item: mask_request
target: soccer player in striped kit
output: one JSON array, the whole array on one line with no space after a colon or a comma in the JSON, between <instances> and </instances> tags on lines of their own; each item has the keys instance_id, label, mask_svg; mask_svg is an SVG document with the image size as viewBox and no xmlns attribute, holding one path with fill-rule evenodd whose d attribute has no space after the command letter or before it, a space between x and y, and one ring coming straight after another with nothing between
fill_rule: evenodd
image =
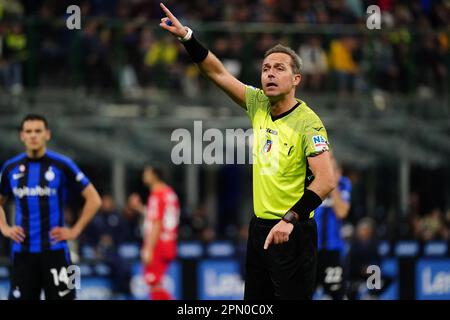
<instances>
[{"instance_id":1,"label":"soccer player in striped kit","mask_svg":"<svg viewBox=\"0 0 450 320\"><path fill-rule=\"evenodd\" d=\"M172 300L173 298L170 294L163 286L163 278L172 261L176 258L178 229L180 213L180 209L178 197L172 188L163 181L162 169L155 166L145 166L143 173L143 183L148 186L151 191L148 198L147 211L144 227L144 239L143 246L141 250L141 259L144 266L144 277L146 282L150 287L150 300Z\"/></svg>"},{"instance_id":2,"label":"soccer player in striped kit","mask_svg":"<svg viewBox=\"0 0 450 320\"><path fill-rule=\"evenodd\" d=\"M29 114L23 118L20 128L20 138L25 146L25 152L5 162L2 167L0 174L0 230L4 237L12 239L11 257L12 261L11 284L9 299L39 300L43 289L46 299L75 299L75 290L69 281L70 273L67 268L71 265L70 255L67 240L73 240L77 238L98 210L101 203L100 196L93 185L72 160L55 152L48 150L46 146L51 136L46 118L40 115ZM72 228L64 227L64 208L68 194L72 192L80 193L85 200L81 215ZM7 222L4 208L6 197L12 195L15 203L15 222L10 226Z\"/></svg>"}]
</instances>

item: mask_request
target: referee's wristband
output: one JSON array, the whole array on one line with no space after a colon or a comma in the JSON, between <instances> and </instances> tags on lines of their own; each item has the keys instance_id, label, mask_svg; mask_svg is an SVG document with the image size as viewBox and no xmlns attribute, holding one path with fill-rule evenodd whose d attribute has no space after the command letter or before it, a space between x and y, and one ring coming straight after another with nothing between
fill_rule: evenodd
<instances>
[{"instance_id":1,"label":"referee's wristband","mask_svg":"<svg viewBox=\"0 0 450 320\"><path fill-rule=\"evenodd\" d=\"M295 219L299 221L305 221L309 219L310 213L316 209L322 203L322 199L313 191L309 189L306 189L303 195L297 203L284 215L282 219L287 222L291 222L292 223Z\"/></svg>"},{"instance_id":2,"label":"referee's wristband","mask_svg":"<svg viewBox=\"0 0 450 320\"><path fill-rule=\"evenodd\" d=\"M187 34L183 37L177 37L179 41L184 42L189 41L192 37L193 33L192 29L188 28L190 27L185 27L185 28L187 32Z\"/></svg>"},{"instance_id":3,"label":"referee's wristband","mask_svg":"<svg viewBox=\"0 0 450 320\"><path fill-rule=\"evenodd\" d=\"M194 37L193 32L190 28L186 27L186 28L188 32L184 38L179 38L181 42L184 46L186 50L191 57L194 63L199 63L205 60L209 52L209 50L207 49Z\"/></svg>"}]
</instances>

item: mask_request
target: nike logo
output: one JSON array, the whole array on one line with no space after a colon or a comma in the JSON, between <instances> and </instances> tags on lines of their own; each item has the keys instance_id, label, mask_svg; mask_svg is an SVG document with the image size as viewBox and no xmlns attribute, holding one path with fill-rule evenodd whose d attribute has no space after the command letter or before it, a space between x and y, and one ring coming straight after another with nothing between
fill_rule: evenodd
<instances>
[{"instance_id":1,"label":"nike logo","mask_svg":"<svg viewBox=\"0 0 450 320\"><path fill-rule=\"evenodd\" d=\"M293 148L293 146L291 146L288 152L288 157L290 155Z\"/></svg>"},{"instance_id":2,"label":"nike logo","mask_svg":"<svg viewBox=\"0 0 450 320\"><path fill-rule=\"evenodd\" d=\"M63 297L70 293L71 291L70 289L66 289L68 290L60 291L58 293L59 297Z\"/></svg>"},{"instance_id":3,"label":"nike logo","mask_svg":"<svg viewBox=\"0 0 450 320\"><path fill-rule=\"evenodd\" d=\"M314 130L319 131L324 128L322 127L318 127L320 128L313 128Z\"/></svg>"},{"instance_id":4,"label":"nike logo","mask_svg":"<svg viewBox=\"0 0 450 320\"><path fill-rule=\"evenodd\" d=\"M19 173L17 174L13 174L12 176L13 180L17 180L23 177L24 175L23 173Z\"/></svg>"}]
</instances>

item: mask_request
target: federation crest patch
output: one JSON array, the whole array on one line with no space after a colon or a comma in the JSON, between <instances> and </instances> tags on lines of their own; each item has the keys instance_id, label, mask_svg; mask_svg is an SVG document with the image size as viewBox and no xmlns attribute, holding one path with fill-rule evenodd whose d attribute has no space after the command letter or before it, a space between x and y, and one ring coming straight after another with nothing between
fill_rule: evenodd
<instances>
[{"instance_id":1,"label":"federation crest patch","mask_svg":"<svg viewBox=\"0 0 450 320\"><path fill-rule=\"evenodd\" d=\"M320 135L315 135L317 136L313 136L312 138L314 149L317 152L325 151L329 150L328 142L327 141L324 137Z\"/></svg>"},{"instance_id":2,"label":"federation crest patch","mask_svg":"<svg viewBox=\"0 0 450 320\"><path fill-rule=\"evenodd\" d=\"M272 140L268 139L267 139L265 144L263 148L263 152L267 153L270 152L272 145Z\"/></svg>"}]
</instances>

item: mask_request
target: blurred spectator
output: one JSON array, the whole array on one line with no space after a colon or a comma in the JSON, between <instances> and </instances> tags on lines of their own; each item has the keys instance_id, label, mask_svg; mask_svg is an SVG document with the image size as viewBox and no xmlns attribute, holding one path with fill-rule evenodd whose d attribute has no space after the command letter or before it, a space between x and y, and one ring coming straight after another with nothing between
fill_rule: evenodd
<instances>
[{"instance_id":1,"label":"blurred spectator","mask_svg":"<svg viewBox=\"0 0 450 320\"><path fill-rule=\"evenodd\" d=\"M344 36L331 42L329 56L331 69L335 71L337 85L337 89L339 94L353 93L356 76L359 70L358 65L353 56L354 51L356 48L356 38L348 36Z\"/></svg>"},{"instance_id":2,"label":"blurred spectator","mask_svg":"<svg viewBox=\"0 0 450 320\"><path fill-rule=\"evenodd\" d=\"M141 32L139 42L139 62L140 60L138 71L138 75L139 83L143 86L150 84L151 80L151 75L149 69L149 67L145 65L145 61L147 54L150 50L155 40L154 38L153 31L148 27L144 27Z\"/></svg>"},{"instance_id":3,"label":"blurred spectator","mask_svg":"<svg viewBox=\"0 0 450 320\"><path fill-rule=\"evenodd\" d=\"M99 89L105 89L111 87L112 83L112 63L111 54L112 50L111 43L111 30L107 28L101 28L96 20L89 20L83 30L81 43L82 49L82 70L86 86L88 90Z\"/></svg>"},{"instance_id":4,"label":"blurred spectator","mask_svg":"<svg viewBox=\"0 0 450 320\"><path fill-rule=\"evenodd\" d=\"M144 66L147 73L147 77L153 79L152 84L157 85L155 86L176 89L181 89L181 84L180 80L181 76L181 72L177 58L179 53L179 49L178 45L172 37L164 37L153 42L144 53Z\"/></svg>"},{"instance_id":5,"label":"blurred spectator","mask_svg":"<svg viewBox=\"0 0 450 320\"><path fill-rule=\"evenodd\" d=\"M351 24L356 22L356 18L355 16L348 5L349 3L344 0L336 0L332 1L328 1L328 13L331 19L330 18L330 23L337 24Z\"/></svg>"},{"instance_id":6,"label":"blurred spectator","mask_svg":"<svg viewBox=\"0 0 450 320\"><path fill-rule=\"evenodd\" d=\"M191 220L191 229L193 234L193 238L204 242L209 242L215 239L215 232L210 223L208 214L205 205L200 205L202 206L197 207L193 213Z\"/></svg>"},{"instance_id":7,"label":"blurred spectator","mask_svg":"<svg viewBox=\"0 0 450 320\"><path fill-rule=\"evenodd\" d=\"M331 33L326 29L326 45L329 49L328 66L324 58L324 48L318 37L312 37L298 49L304 61L304 89L309 90L336 90L341 94L365 91L369 85L389 91L412 92L427 96L447 94L449 67L448 63L449 47L448 32L438 30L447 27L450 16L450 5L445 1L376 1L348 0L318 1L272 1L236 0L221 4L214 0L195 0L177 4L176 12L188 21L216 22L223 21L233 27L242 23L292 23L300 25L348 25L365 28L365 8L374 3L381 7L383 28L395 27L395 30L364 36L362 41L352 36L343 36L339 29ZM34 1L0 0L0 22L23 16L38 18L27 24L27 35L32 35L29 42L23 31L14 35L14 51L31 50L30 74L32 81L37 71L40 85L67 85L67 67L78 78L75 71L82 71L82 83L91 91L109 91L116 89L116 78L125 96L134 96L147 91L139 88L182 90L186 97L198 97L204 86L194 64L182 63L185 56L184 50L179 52L180 44L172 37L162 36L155 39L153 34L158 28L156 21L162 16L157 2L149 0L94 0L79 1L83 14L83 28L81 32L81 48L78 47L78 33L69 32L56 23L55 19L64 16L68 1ZM247 38L239 36L223 37L208 32L203 39L211 39L213 51L217 52L228 69L247 83L255 85L259 82L260 61L254 59L278 42L290 42L286 35L259 29L256 38L250 32ZM5 58L5 47L0 62L0 77L5 86L17 93L22 91L23 56L20 60ZM324 88L324 80L333 77L335 84ZM110 18L121 18L117 28ZM293 37L305 35L300 32ZM81 61L81 68L78 62L78 54ZM24 38L25 46L21 48Z\"/></svg>"},{"instance_id":8,"label":"blurred spectator","mask_svg":"<svg viewBox=\"0 0 450 320\"><path fill-rule=\"evenodd\" d=\"M436 45L436 53L435 70L436 84L436 88L439 94L444 94L449 86L449 77L448 58L450 54L450 40L449 35L441 31L437 36Z\"/></svg>"},{"instance_id":9,"label":"blurred spectator","mask_svg":"<svg viewBox=\"0 0 450 320\"><path fill-rule=\"evenodd\" d=\"M93 219L84 232L84 239L83 243L95 248L97 258L104 258L116 251L117 246L121 243L123 236L123 225L121 222L121 216L119 212L116 208L112 196L108 194L102 195L102 205L97 215Z\"/></svg>"},{"instance_id":10,"label":"blurred spectator","mask_svg":"<svg viewBox=\"0 0 450 320\"><path fill-rule=\"evenodd\" d=\"M212 50L221 60L225 67L232 75L236 77L240 77L242 70L242 64L238 58L240 53L242 49L242 39L234 37L231 40L223 36L220 36L215 39Z\"/></svg>"},{"instance_id":11,"label":"blurred spectator","mask_svg":"<svg viewBox=\"0 0 450 320\"><path fill-rule=\"evenodd\" d=\"M416 216L415 223L415 232L416 238L424 241L441 240L449 240L449 231L445 219L442 212L439 208L434 208L431 212L420 218Z\"/></svg>"},{"instance_id":12,"label":"blurred spectator","mask_svg":"<svg viewBox=\"0 0 450 320\"><path fill-rule=\"evenodd\" d=\"M124 208L123 213L124 234L123 239L124 242L133 242L141 244L142 240L142 231L141 229L143 221L143 218L146 212L145 207L138 193L133 193L129 195L126 207Z\"/></svg>"},{"instance_id":13,"label":"blurred spectator","mask_svg":"<svg viewBox=\"0 0 450 320\"><path fill-rule=\"evenodd\" d=\"M379 38L374 41L373 46L373 65L376 79L376 83L377 87L386 90L392 91L396 91L398 82L399 72L395 58L394 48L389 41L388 35L384 33Z\"/></svg>"},{"instance_id":14,"label":"blurred spectator","mask_svg":"<svg viewBox=\"0 0 450 320\"><path fill-rule=\"evenodd\" d=\"M302 44L299 49L299 54L301 58L303 63L302 70L303 79L302 80L304 88L308 90L318 91L324 88L324 82L325 76L328 70L328 65L326 51L322 48L321 39L317 36L312 36L308 38L305 44Z\"/></svg>"},{"instance_id":15,"label":"blurred spectator","mask_svg":"<svg viewBox=\"0 0 450 320\"><path fill-rule=\"evenodd\" d=\"M369 218L363 218L357 223L355 236L350 245L350 250L347 259L347 266L346 271L349 273L347 277L349 282L348 297L351 301L359 298L358 293L360 289L359 287L366 284L366 280L368 276L367 271L367 267L371 265L380 265L380 259L378 255L378 244L374 237L375 225L374 221Z\"/></svg>"},{"instance_id":16,"label":"blurred spectator","mask_svg":"<svg viewBox=\"0 0 450 320\"><path fill-rule=\"evenodd\" d=\"M125 94L132 94L139 86L139 84L137 72L140 68L139 57L139 37L138 26L135 22L130 22L125 24L122 39L122 45L124 49L124 64L121 71L120 81L120 85Z\"/></svg>"},{"instance_id":17,"label":"blurred spectator","mask_svg":"<svg viewBox=\"0 0 450 320\"><path fill-rule=\"evenodd\" d=\"M27 38L24 32L22 24L14 23L6 34L3 40L4 40L2 48L3 52L3 75L6 89L10 90L14 94L20 94L23 89L23 66L28 57L27 48Z\"/></svg>"},{"instance_id":18,"label":"blurred spectator","mask_svg":"<svg viewBox=\"0 0 450 320\"><path fill-rule=\"evenodd\" d=\"M112 282L114 295L129 294L130 266L118 253L118 248L124 241L124 223L123 219L115 206L114 201L111 195L107 194L102 196L102 206L84 233L84 244L93 247L95 252L96 257L108 265L110 269L110 275Z\"/></svg>"},{"instance_id":19,"label":"blurred spectator","mask_svg":"<svg viewBox=\"0 0 450 320\"><path fill-rule=\"evenodd\" d=\"M6 19L14 17L19 17L23 16L24 12L24 8L22 4L19 0L0 0L0 22L1 20Z\"/></svg>"},{"instance_id":20,"label":"blurred spectator","mask_svg":"<svg viewBox=\"0 0 450 320\"><path fill-rule=\"evenodd\" d=\"M444 235L445 239L450 240L450 209L448 209L446 213L444 224L445 224L444 231Z\"/></svg>"},{"instance_id":21,"label":"blurred spectator","mask_svg":"<svg viewBox=\"0 0 450 320\"><path fill-rule=\"evenodd\" d=\"M37 50L36 54L37 60L37 71L39 75L39 83L43 83L45 85L49 79L54 80L67 79L66 69L63 67L67 65L66 56L70 45L67 39L61 34L64 30L55 25L53 21L54 12L54 8L49 5L44 5L39 11L39 18L36 22L36 26Z\"/></svg>"}]
</instances>

